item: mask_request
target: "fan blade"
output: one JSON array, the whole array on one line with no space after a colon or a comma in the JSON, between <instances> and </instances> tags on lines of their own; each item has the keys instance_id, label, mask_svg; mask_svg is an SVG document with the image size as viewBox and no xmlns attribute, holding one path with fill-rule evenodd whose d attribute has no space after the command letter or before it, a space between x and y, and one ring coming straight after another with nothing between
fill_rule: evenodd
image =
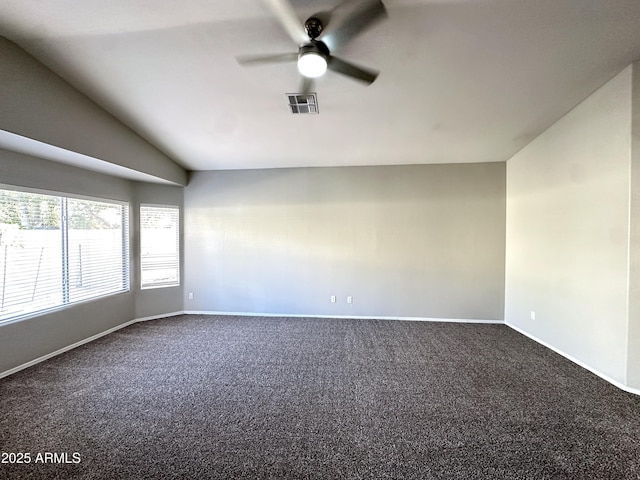
<instances>
[{"instance_id":1,"label":"fan blade","mask_svg":"<svg viewBox=\"0 0 640 480\"><path fill-rule=\"evenodd\" d=\"M373 83L378 76L379 72L361 67L355 65L340 59L334 56L330 56L328 60L328 69L337 72L368 84Z\"/></svg>"},{"instance_id":2,"label":"fan blade","mask_svg":"<svg viewBox=\"0 0 640 480\"><path fill-rule=\"evenodd\" d=\"M264 0L267 5L271 10L274 15L284 29L298 46L308 42L310 40L304 28L303 24L297 15L291 4L288 0Z\"/></svg>"},{"instance_id":3,"label":"fan blade","mask_svg":"<svg viewBox=\"0 0 640 480\"><path fill-rule=\"evenodd\" d=\"M236 57L236 60L242 65L266 64L273 63L290 62L298 60L298 53L282 53L284 54L262 55L251 55Z\"/></svg>"},{"instance_id":4,"label":"fan blade","mask_svg":"<svg viewBox=\"0 0 640 480\"><path fill-rule=\"evenodd\" d=\"M320 38L332 51L340 46L344 45L368 28L372 26L377 22L387 17L387 12L385 7L381 0L362 0L358 1L347 1L337 6L330 14L331 20L334 24L328 23L328 28Z\"/></svg>"},{"instance_id":5,"label":"fan blade","mask_svg":"<svg viewBox=\"0 0 640 480\"><path fill-rule=\"evenodd\" d=\"M313 87L313 79L306 77L303 76L300 88L300 94L304 95L308 95L311 91Z\"/></svg>"}]
</instances>

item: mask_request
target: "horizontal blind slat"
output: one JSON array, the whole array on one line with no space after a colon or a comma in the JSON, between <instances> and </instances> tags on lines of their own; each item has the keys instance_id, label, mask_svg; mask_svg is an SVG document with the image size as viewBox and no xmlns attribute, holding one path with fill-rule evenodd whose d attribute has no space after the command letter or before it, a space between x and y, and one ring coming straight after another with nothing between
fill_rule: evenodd
<instances>
[{"instance_id":1,"label":"horizontal blind slat","mask_svg":"<svg viewBox=\"0 0 640 480\"><path fill-rule=\"evenodd\" d=\"M0 321L86 299L128 290L128 204L105 201L82 200L17 191L0 190Z\"/></svg>"},{"instance_id":2,"label":"horizontal blind slat","mask_svg":"<svg viewBox=\"0 0 640 480\"><path fill-rule=\"evenodd\" d=\"M140 206L140 213L141 263L140 267L141 275L141 287L146 288L166 286L179 286L180 278L179 237L179 208L167 206Z\"/></svg>"}]
</instances>

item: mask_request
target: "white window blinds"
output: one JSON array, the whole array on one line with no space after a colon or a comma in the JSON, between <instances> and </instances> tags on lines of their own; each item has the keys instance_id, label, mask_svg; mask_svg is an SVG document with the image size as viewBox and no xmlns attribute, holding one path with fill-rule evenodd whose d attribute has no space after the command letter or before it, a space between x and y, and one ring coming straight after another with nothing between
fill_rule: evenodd
<instances>
[{"instance_id":1,"label":"white window blinds","mask_svg":"<svg viewBox=\"0 0 640 480\"><path fill-rule=\"evenodd\" d=\"M179 207L142 205L140 209L141 274L141 289L176 286L180 286L180 260L179 237Z\"/></svg>"},{"instance_id":2,"label":"white window blinds","mask_svg":"<svg viewBox=\"0 0 640 480\"><path fill-rule=\"evenodd\" d=\"M18 317L92 298L129 290L128 225L128 205L121 203L84 200L25 192L0 190L0 321Z\"/></svg>"}]
</instances>

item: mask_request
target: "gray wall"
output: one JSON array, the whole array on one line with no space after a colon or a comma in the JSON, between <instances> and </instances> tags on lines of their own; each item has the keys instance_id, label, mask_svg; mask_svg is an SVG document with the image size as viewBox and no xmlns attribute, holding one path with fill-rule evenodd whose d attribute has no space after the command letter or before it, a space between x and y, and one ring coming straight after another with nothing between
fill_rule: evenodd
<instances>
[{"instance_id":1,"label":"gray wall","mask_svg":"<svg viewBox=\"0 0 640 480\"><path fill-rule=\"evenodd\" d=\"M621 384L640 389L640 64L623 72L504 164L443 165L210 172L197 172L187 188L136 183L0 149L0 183L59 192L128 201L131 205L131 292L86 302L0 327L0 373L137 318L185 310L296 314L441 318L498 320L502 319ZM9 41L0 36L0 129L99 159L178 184L186 184L186 171ZM181 206L184 237L183 287L140 291L137 214L140 202Z\"/></svg>"},{"instance_id":2,"label":"gray wall","mask_svg":"<svg viewBox=\"0 0 640 480\"><path fill-rule=\"evenodd\" d=\"M67 307L51 313L0 326L0 373L11 369L137 318L182 310L182 287L142 292L139 287L139 255L138 202L182 205L182 188L138 183L0 149L0 183L57 192L128 201L131 206L131 291ZM8 132L88 156L87 163L97 159L179 185L186 184L187 175L185 170L7 39L0 37L0 130Z\"/></svg>"},{"instance_id":3,"label":"gray wall","mask_svg":"<svg viewBox=\"0 0 640 480\"><path fill-rule=\"evenodd\" d=\"M631 140L631 68L627 68L507 162L507 224L505 320L613 380L627 384L627 317L629 230L629 200ZM531 319L531 311L535 311L535 319Z\"/></svg>"},{"instance_id":4,"label":"gray wall","mask_svg":"<svg viewBox=\"0 0 640 480\"><path fill-rule=\"evenodd\" d=\"M501 163L484 164L297 169L239 171L195 172L185 190L185 310L260 313L408 317L499 320L503 319L505 216L505 165ZM330 303L331 295L337 295L337 304ZM345 303L348 295L353 296L353 304Z\"/></svg>"},{"instance_id":5,"label":"gray wall","mask_svg":"<svg viewBox=\"0 0 640 480\"><path fill-rule=\"evenodd\" d=\"M143 291L139 290L139 258L137 218L138 213L138 199L147 202L182 205L182 188L150 184L141 184L0 149L0 189L2 184L130 202L131 288L130 292L92 300L60 309L51 313L36 316L13 323L0 325L0 374L36 359L137 318L182 310L182 288L177 288Z\"/></svg>"},{"instance_id":6,"label":"gray wall","mask_svg":"<svg viewBox=\"0 0 640 480\"><path fill-rule=\"evenodd\" d=\"M130 292L111 296L75 305L46 315L42 315L6 325L0 325L0 373L18 366L126 322L134 318L134 292ZM128 181L6 151L0 149L0 184L7 184L17 186L105 198L130 202L132 198L132 183Z\"/></svg>"},{"instance_id":7,"label":"gray wall","mask_svg":"<svg viewBox=\"0 0 640 480\"><path fill-rule=\"evenodd\" d=\"M16 45L3 37L0 39L0 129L9 132L151 175L182 185L186 183L187 174L185 170L102 109Z\"/></svg>"}]
</instances>

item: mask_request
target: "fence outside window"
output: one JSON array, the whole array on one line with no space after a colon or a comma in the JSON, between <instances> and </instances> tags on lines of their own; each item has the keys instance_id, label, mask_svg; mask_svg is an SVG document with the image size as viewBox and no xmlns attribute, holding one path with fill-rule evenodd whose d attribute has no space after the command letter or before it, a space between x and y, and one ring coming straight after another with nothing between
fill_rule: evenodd
<instances>
[{"instance_id":1,"label":"fence outside window","mask_svg":"<svg viewBox=\"0 0 640 480\"><path fill-rule=\"evenodd\" d=\"M0 322L6 320L89 299L129 290L129 251L128 204L120 202L89 200L9 190L0 190Z\"/></svg>"},{"instance_id":2,"label":"fence outside window","mask_svg":"<svg viewBox=\"0 0 640 480\"><path fill-rule=\"evenodd\" d=\"M163 206L141 205L140 210L141 279L141 289L176 286L180 286L179 219L179 207Z\"/></svg>"}]
</instances>

